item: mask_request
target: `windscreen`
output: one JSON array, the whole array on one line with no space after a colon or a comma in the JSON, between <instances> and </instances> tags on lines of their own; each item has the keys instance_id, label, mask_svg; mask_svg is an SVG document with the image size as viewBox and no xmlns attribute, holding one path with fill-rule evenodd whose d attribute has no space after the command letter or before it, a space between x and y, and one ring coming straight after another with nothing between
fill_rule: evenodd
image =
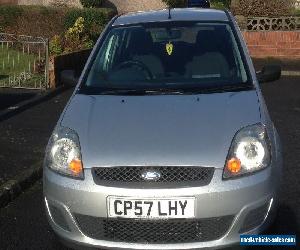
<instances>
[{"instance_id":1,"label":"windscreen","mask_svg":"<svg viewBox=\"0 0 300 250\"><path fill-rule=\"evenodd\" d=\"M162 23L143 24L134 26L120 27L112 28L106 37L99 50L86 79L85 87L108 89L149 89L160 88L158 89L170 88L174 89L178 88L182 89L190 87L199 88L231 86L240 84L247 83L248 78L238 45L236 41L230 26L226 23L191 23L187 22L179 23L166 22Z\"/></svg>"}]
</instances>

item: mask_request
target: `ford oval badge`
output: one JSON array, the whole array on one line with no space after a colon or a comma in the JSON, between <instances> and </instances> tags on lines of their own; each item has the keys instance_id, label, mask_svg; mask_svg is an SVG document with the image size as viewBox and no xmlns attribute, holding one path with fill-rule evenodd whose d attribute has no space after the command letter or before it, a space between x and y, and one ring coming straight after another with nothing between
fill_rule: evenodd
<instances>
[{"instance_id":1,"label":"ford oval badge","mask_svg":"<svg viewBox=\"0 0 300 250\"><path fill-rule=\"evenodd\" d=\"M143 179L147 181L156 181L160 179L161 175L162 174L157 171L147 170L148 171L144 171L141 175L142 179Z\"/></svg>"}]
</instances>

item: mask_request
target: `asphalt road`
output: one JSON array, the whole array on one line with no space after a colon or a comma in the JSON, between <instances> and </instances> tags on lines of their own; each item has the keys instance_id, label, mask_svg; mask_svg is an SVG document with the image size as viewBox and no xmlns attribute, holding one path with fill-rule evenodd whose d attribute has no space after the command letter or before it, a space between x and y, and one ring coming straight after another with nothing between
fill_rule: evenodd
<instances>
[{"instance_id":1,"label":"asphalt road","mask_svg":"<svg viewBox=\"0 0 300 250\"><path fill-rule=\"evenodd\" d=\"M300 195L299 197L300 189L300 153L300 78L291 78L285 77L279 81L263 85L263 92L267 102L270 113L278 129L282 139L285 163L284 167L283 182L280 197L280 207L277 219L272 227L267 233L270 234L296 234L300 237ZM0 249L62 249L66 250L56 239L46 221L43 203L42 192L42 183L40 181L20 196L8 206L0 211ZM283 248L267 247L264 249L297 249L291 247ZM229 249L232 250L242 249L239 247ZM253 247L249 249L259 249Z\"/></svg>"},{"instance_id":2,"label":"asphalt road","mask_svg":"<svg viewBox=\"0 0 300 250\"><path fill-rule=\"evenodd\" d=\"M0 163L0 185L9 180L13 179L16 175L21 173L34 163L36 163L42 159L48 139L62 111L72 92L69 88L68 90L57 96L38 105L32 107L4 121L0 122ZM10 94L15 93L11 96L14 100L16 94L21 90L14 90L9 92ZM3 97L0 91L0 100ZM29 94L26 91L24 95ZM0 109L1 107L1 100L0 102Z\"/></svg>"},{"instance_id":3,"label":"asphalt road","mask_svg":"<svg viewBox=\"0 0 300 250\"><path fill-rule=\"evenodd\" d=\"M27 91L23 89L15 89L4 88L0 89L0 111L10 107L12 108L18 104L35 96L40 94L40 91L38 90L27 90ZM0 78L1 80L1 75Z\"/></svg>"}]
</instances>

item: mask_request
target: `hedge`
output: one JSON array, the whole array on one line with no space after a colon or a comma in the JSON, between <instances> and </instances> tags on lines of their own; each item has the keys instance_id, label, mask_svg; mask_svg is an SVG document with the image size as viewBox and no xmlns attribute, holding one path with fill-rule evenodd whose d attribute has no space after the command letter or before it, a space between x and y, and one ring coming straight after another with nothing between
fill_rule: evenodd
<instances>
[{"instance_id":1,"label":"hedge","mask_svg":"<svg viewBox=\"0 0 300 250\"><path fill-rule=\"evenodd\" d=\"M80 1L83 6L83 7L88 8L98 8L102 6L104 1L105 0L80 0Z\"/></svg>"},{"instance_id":2,"label":"hedge","mask_svg":"<svg viewBox=\"0 0 300 250\"><path fill-rule=\"evenodd\" d=\"M62 8L39 6L26 6L0 5L0 32L10 33L22 35L40 36L51 39L54 35L58 35L65 32L68 28L72 26L78 17L81 16L85 18L86 24L90 30L92 38L95 38L99 35L104 25L116 14L115 10L106 8L88 9Z\"/></svg>"},{"instance_id":3,"label":"hedge","mask_svg":"<svg viewBox=\"0 0 300 250\"><path fill-rule=\"evenodd\" d=\"M295 0L239 0L239 4L233 11L235 15L252 16L263 16L274 17L292 15L295 4Z\"/></svg>"}]
</instances>

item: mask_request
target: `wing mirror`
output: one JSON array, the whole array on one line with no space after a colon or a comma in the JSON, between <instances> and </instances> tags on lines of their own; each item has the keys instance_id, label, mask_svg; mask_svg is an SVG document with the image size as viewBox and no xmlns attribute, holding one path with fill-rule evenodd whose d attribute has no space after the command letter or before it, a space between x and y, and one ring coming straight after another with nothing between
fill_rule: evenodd
<instances>
[{"instance_id":1,"label":"wing mirror","mask_svg":"<svg viewBox=\"0 0 300 250\"><path fill-rule=\"evenodd\" d=\"M74 70L65 70L61 72L60 79L62 84L65 85L69 86L73 86L73 87L77 85L79 79L76 75Z\"/></svg>"},{"instance_id":2,"label":"wing mirror","mask_svg":"<svg viewBox=\"0 0 300 250\"><path fill-rule=\"evenodd\" d=\"M281 75L281 67L278 65L266 65L268 66L264 66L261 71L257 72L257 78L259 82L259 83L263 83L275 81L280 79Z\"/></svg>"}]
</instances>

